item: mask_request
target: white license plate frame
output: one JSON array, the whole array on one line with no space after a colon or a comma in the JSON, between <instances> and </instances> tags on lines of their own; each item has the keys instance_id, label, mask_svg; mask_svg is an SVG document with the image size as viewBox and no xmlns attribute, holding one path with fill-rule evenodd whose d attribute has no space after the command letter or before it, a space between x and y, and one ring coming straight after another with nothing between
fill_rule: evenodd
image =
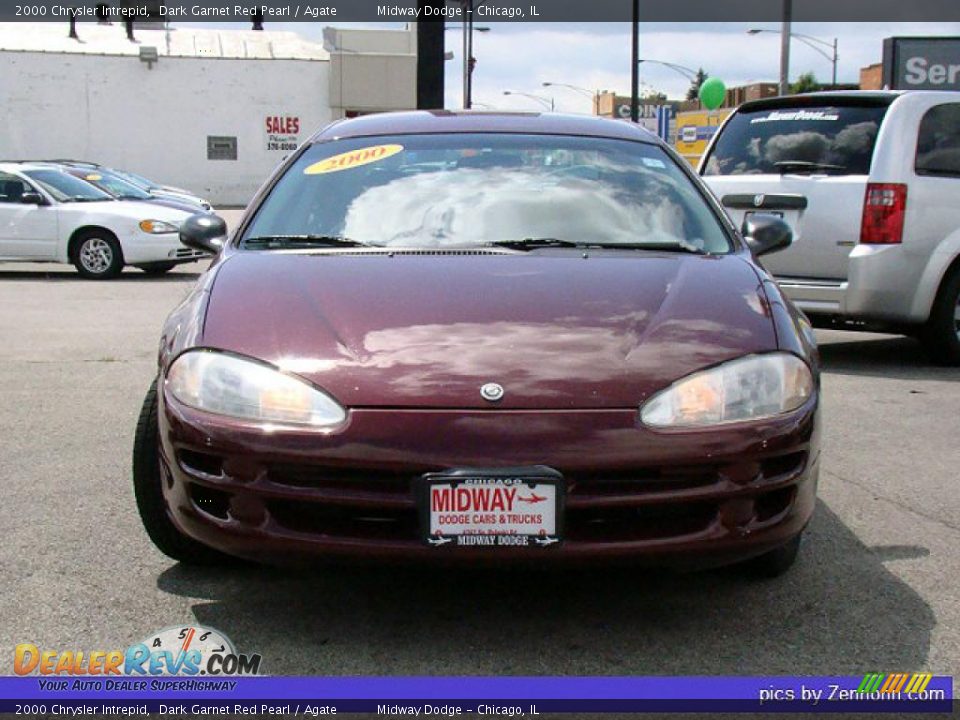
<instances>
[{"instance_id":1,"label":"white license plate frame","mask_svg":"<svg viewBox=\"0 0 960 720\"><path fill-rule=\"evenodd\" d=\"M486 471L478 470L459 470L430 474L422 477L417 498L420 512L422 541L431 547L471 547L493 549L524 547L543 548L556 547L562 543L565 486L562 476L550 468L536 467L528 469Z\"/></svg>"}]
</instances>

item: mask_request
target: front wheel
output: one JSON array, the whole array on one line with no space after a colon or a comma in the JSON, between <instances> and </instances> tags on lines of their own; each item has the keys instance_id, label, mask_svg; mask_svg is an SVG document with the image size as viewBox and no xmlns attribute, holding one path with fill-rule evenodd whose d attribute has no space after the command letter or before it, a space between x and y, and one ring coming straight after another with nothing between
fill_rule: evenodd
<instances>
[{"instance_id":1,"label":"front wheel","mask_svg":"<svg viewBox=\"0 0 960 720\"><path fill-rule=\"evenodd\" d=\"M74 265L81 276L88 279L109 279L118 276L122 270L124 263L121 247L115 237L109 232L102 230L91 230L78 237L74 258Z\"/></svg>"},{"instance_id":2,"label":"front wheel","mask_svg":"<svg viewBox=\"0 0 960 720\"><path fill-rule=\"evenodd\" d=\"M227 557L183 534L173 523L168 515L162 489L162 476L160 471L157 384L155 380L146 394L137 423L133 453L133 481L135 498L140 517L147 534L158 549L170 558L189 564L214 564L229 561Z\"/></svg>"},{"instance_id":3,"label":"front wheel","mask_svg":"<svg viewBox=\"0 0 960 720\"><path fill-rule=\"evenodd\" d=\"M920 335L924 347L934 361L944 365L960 365L960 267L955 267L940 287L929 318Z\"/></svg>"}]
</instances>

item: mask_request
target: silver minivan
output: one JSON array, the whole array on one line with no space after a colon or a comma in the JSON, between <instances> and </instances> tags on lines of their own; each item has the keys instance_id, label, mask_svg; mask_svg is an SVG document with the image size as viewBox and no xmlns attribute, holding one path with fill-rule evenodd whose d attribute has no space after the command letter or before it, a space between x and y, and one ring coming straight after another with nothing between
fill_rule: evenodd
<instances>
[{"instance_id":1,"label":"silver minivan","mask_svg":"<svg viewBox=\"0 0 960 720\"><path fill-rule=\"evenodd\" d=\"M763 259L766 268L815 325L898 332L918 336L936 361L960 365L960 92L908 91L841 91L772 98L746 103L733 112L716 134L701 161L700 172L738 225L756 213L775 213L794 227L794 244L781 253Z\"/></svg>"}]
</instances>

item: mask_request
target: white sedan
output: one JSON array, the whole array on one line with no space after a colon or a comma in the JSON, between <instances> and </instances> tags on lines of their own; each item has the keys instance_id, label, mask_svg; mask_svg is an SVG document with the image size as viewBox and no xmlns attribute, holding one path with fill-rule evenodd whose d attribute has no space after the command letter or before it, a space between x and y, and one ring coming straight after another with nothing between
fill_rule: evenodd
<instances>
[{"instance_id":1,"label":"white sedan","mask_svg":"<svg viewBox=\"0 0 960 720\"><path fill-rule=\"evenodd\" d=\"M0 163L0 261L71 262L83 277L97 279L115 278L126 264L153 274L166 273L177 264L196 261L209 256L180 244L178 227L191 213L150 203L121 202L90 184L54 167L14 163Z\"/></svg>"}]
</instances>

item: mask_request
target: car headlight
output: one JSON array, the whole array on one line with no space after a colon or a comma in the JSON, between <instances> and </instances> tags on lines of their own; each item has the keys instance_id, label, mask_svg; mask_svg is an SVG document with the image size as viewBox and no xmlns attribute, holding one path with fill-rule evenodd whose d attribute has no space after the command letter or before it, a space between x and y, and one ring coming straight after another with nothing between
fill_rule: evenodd
<instances>
[{"instance_id":1,"label":"car headlight","mask_svg":"<svg viewBox=\"0 0 960 720\"><path fill-rule=\"evenodd\" d=\"M792 411L802 406L814 391L814 380L809 366L798 357L787 353L772 353L743 357L685 377L652 397L642 405L640 415L643 424L656 428L707 426L768 418Z\"/></svg>"},{"instance_id":2,"label":"car headlight","mask_svg":"<svg viewBox=\"0 0 960 720\"><path fill-rule=\"evenodd\" d=\"M256 361L218 352L205 350L193 350L185 353L176 359L167 372L167 387L177 400L187 406L213 413L267 423L290 424L317 427L334 427L346 419L345 410L333 399L307 382Z\"/></svg>"},{"instance_id":3,"label":"car headlight","mask_svg":"<svg viewBox=\"0 0 960 720\"><path fill-rule=\"evenodd\" d=\"M165 234L176 233L179 229L176 225L164 221L147 219L140 222L139 226L142 231L149 234Z\"/></svg>"}]
</instances>

